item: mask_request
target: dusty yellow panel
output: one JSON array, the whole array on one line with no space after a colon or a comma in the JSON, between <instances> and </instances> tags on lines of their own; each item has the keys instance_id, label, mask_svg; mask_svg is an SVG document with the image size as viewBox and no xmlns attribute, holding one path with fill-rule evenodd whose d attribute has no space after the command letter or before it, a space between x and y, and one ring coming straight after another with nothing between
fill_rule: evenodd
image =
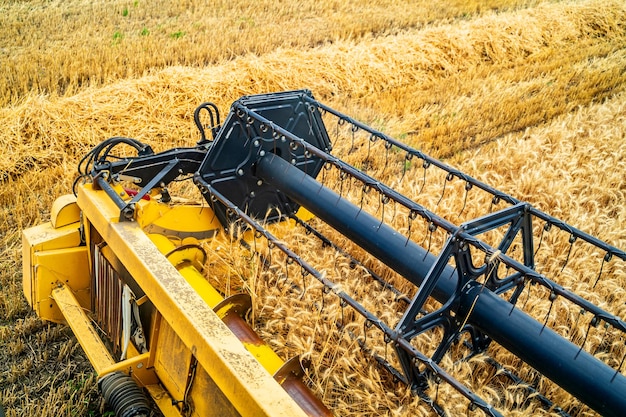
<instances>
[{"instance_id":1,"label":"dusty yellow panel","mask_svg":"<svg viewBox=\"0 0 626 417\"><path fill-rule=\"evenodd\" d=\"M51 223L49 222L23 230L23 243L25 247L32 248L33 251L42 251L56 249L60 249L79 246L80 244L79 224L75 223L59 228L53 228Z\"/></svg>"},{"instance_id":2,"label":"dusty yellow panel","mask_svg":"<svg viewBox=\"0 0 626 417\"><path fill-rule=\"evenodd\" d=\"M213 237L221 228L221 226L213 212L210 208L197 205L171 205L162 203L152 200L148 201L142 200L137 206L137 214L136 219L141 227L148 233L156 233L173 237L177 237L181 240L188 237L192 237L200 240Z\"/></svg>"},{"instance_id":3,"label":"dusty yellow panel","mask_svg":"<svg viewBox=\"0 0 626 417\"><path fill-rule=\"evenodd\" d=\"M63 322L64 318L56 303L51 296L52 291L61 283L69 286L72 290L74 295L82 307L86 309L91 309L90 285L91 281L88 262L87 247L81 247L34 252L33 260L34 278L32 282L33 306L38 315L43 319L55 322Z\"/></svg>"},{"instance_id":4,"label":"dusty yellow panel","mask_svg":"<svg viewBox=\"0 0 626 417\"><path fill-rule=\"evenodd\" d=\"M219 305L223 304L224 299L204 277L197 269L192 266L185 266L178 269L180 273L209 306L214 309ZM272 375L285 364L276 353L266 343L257 343L243 342L244 347L251 353L268 372ZM151 234L149 237L155 244L161 252L167 253L171 251L174 246L170 240L164 236ZM230 310L228 302L215 313L222 319ZM170 257L168 259L176 264L175 260Z\"/></svg>"},{"instance_id":5,"label":"dusty yellow panel","mask_svg":"<svg viewBox=\"0 0 626 417\"><path fill-rule=\"evenodd\" d=\"M172 397L176 400L181 400L183 399L191 363L192 354L171 327L165 320L161 320L157 345L151 347L155 352L154 368L159 378Z\"/></svg>"},{"instance_id":6,"label":"dusty yellow panel","mask_svg":"<svg viewBox=\"0 0 626 417\"><path fill-rule=\"evenodd\" d=\"M191 410L191 415L195 417L239 417L240 415L233 406L219 389L204 369L199 366L197 367L188 399L188 404Z\"/></svg>"},{"instance_id":7,"label":"dusty yellow panel","mask_svg":"<svg viewBox=\"0 0 626 417\"><path fill-rule=\"evenodd\" d=\"M80 235L78 229L78 223L70 225L57 229L53 228L51 223L47 223L25 229L22 233L23 285L24 295L32 308L36 298L34 291L33 281L35 278L35 267L33 260L35 253L42 251L76 247L80 245Z\"/></svg>"},{"instance_id":8,"label":"dusty yellow panel","mask_svg":"<svg viewBox=\"0 0 626 417\"><path fill-rule=\"evenodd\" d=\"M162 414L166 417L182 417L180 410L176 406L172 404L172 399L167 392L163 389L161 385L157 384L149 385L145 387L149 394L152 398L158 407Z\"/></svg>"},{"instance_id":9,"label":"dusty yellow panel","mask_svg":"<svg viewBox=\"0 0 626 417\"><path fill-rule=\"evenodd\" d=\"M110 203L110 197L101 192L94 192L89 186L79 186L78 201L86 217L109 245L129 272L146 293L165 321L170 323L182 343L194 355L198 362L211 376L215 383L242 416L286 416L293 417L306 414L253 357L200 296L162 254L136 222L119 222L111 220L119 217L119 209ZM180 361L175 354L177 349L171 350L168 358L163 351L159 360L164 368L168 361ZM180 366L180 371L167 371L173 379L178 379L177 384L182 385L182 370L189 367ZM160 340L165 335L159 334L158 346L167 346L166 342Z\"/></svg>"}]
</instances>

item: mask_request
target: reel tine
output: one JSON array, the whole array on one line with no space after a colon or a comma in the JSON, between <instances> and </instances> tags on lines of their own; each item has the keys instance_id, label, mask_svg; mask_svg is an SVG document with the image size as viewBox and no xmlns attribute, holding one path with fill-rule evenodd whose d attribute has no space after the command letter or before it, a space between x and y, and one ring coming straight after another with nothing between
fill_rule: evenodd
<instances>
[{"instance_id":1,"label":"reel tine","mask_svg":"<svg viewBox=\"0 0 626 417\"><path fill-rule=\"evenodd\" d=\"M597 325L598 317L594 315L588 325L587 330L585 333L584 338L575 358L576 359L584 349L588 336L592 327L594 327Z\"/></svg>"},{"instance_id":2,"label":"reel tine","mask_svg":"<svg viewBox=\"0 0 626 417\"><path fill-rule=\"evenodd\" d=\"M465 194L462 207L460 212L458 213L457 217L461 217L466 207L469 191L473 188L473 184L471 182L467 181L466 180L464 188L465 190Z\"/></svg>"},{"instance_id":3,"label":"reel tine","mask_svg":"<svg viewBox=\"0 0 626 417\"><path fill-rule=\"evenodd\" d=\"M423 170L423 178L422 185L419 192L421 194L425 186L426 182L426 176L427 170L430 166L432 164L428 161L424 159L422 164Z\"/></svg>"},{"instance_id":4,"label":"reel tine","mask_svg":"<svg viewBox=\"0 0 626 417\"><path fill-rule=\"evenodd\" d=\"M498 205L501 201L501 200L500 196L496 195L494 195L491 201L490 206L488 212L491 213L493 212L493 208Z\"/></svg>"},{"instance_id":5,"label":"reel tine","mask_svg":"<svg viewBox=\"0 0 626 417\"><path fill-rule=\"evenodd\" d=\"M533 256L536 257L542 245L544 236L544 232L549 232L551 228L551 224L547 220L542 227L539 242Z\"/></svg>"},{"instance_id":6,"label":"reel tine","mask_svg":"<svg viewBox=\"0 0 626 417\"><path fill-rule=\"evenodd\" d=\"M550 302L550 306L547 313L541 330L540 333L541 334L545 328L549 319L554 303L554 302L557 298L557 294L553 291L551 291L549 297Z\"/></svg>"},{"instance_id":7,"label":"reel tine","mask_svg":"<svg viewBox=\"0 0 626 417\"><path fill-rule=\"evenodd\" d=\"M357 133L359 129L357 125L353 123L352 122L350 127L351 135L351 147L349 151L349 155L354 149L355 139L356 133Z\"/></svg>"},{"instance_id":8,"label":"reel tine","mask_svg":"<svg viewBox=\"0 0 626 417\"><path fill-rule=\"evenodd\" d=\"M384 176L387 168L389 159L389 155L390 151L393 146L393 144L387 141L386 140L384 144L385 150L385 163L384 163L382 171L381 176Z\"/></svg>"},{"instance_id":9,"label":"reel tine","mask_svg":"<svg viewBox=\"0 0 626 417\"><path fill-rule=\"evenodd\" d=\"M451 173L448 173L445 178L443 187L441 195L436 205L436 207L438 207L444 197L447 183L453 179L454 177L455 176Z\"/></svg>"},{"instance_id":10,"label":"reel tine","mask_svg":"<svg viewBox=\"0 0 626 417\"><path fill-rule=\"evenodd\" d=\"M620 374L624 363L626 359L626 348L625 351L620 362L620 364L616 370L615 369L615 373L613 376L611 380L611 382L613 382L618 374Z\"/></svg>"},{"instance_id":11,"label":"reel tine","mask_svg":"<svg viewBox=\"0 0 626 417\"><path fill-rule=\"evenodd\" d=\"M612 253L611 252L607 252L603 258L602 260L600 269L597 277L592 288L594 288L595 289L602 275L605 262L607 262L611 261L612 257Z\"/></svg>"},{"instance_id":12,"label":"reel tine","mask_svg":"<svg viewBox=\"0 0 626 417\"><path fill-rule=\"evenodd\" d=\"M571 253L572 253L573 246L577 239L577 238L574 234L570 234L569 243L570 245L567 253L566 258L561 269L559 273L562 273L569 261Z\"/></svg>"},{"instance_id":13,"label":"reel tine","mask_svg":"<svg viewBox=\"0 0 626 417\"><path fill-rule=\"evenodd\" d=\"M401 163L402 163L402 173L399 183L400 181L401 183L405 176L407 171L410 169L411 165L411 161L413 157L413 153L407 152L404 159Z\"/></svg>"}]
</instances>

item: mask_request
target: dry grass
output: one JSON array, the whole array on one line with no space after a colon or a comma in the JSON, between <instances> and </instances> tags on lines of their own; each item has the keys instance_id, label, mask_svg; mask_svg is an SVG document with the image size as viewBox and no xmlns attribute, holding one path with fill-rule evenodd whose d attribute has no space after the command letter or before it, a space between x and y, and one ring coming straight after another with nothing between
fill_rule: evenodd
<instances>
[{"instance_id":1,"label":"dry grass","mask_svg":"<svg viewBox=\"0 0 626 417\"><path fill-rule=\"evenodd\" d=\"M29 313L21 292L20 229L46 220L53 198L69 191L77 159L98 141L115 134L135 137L161 150L198 140L190 119L196 103L213 100L223 109L242 94L306 87L323 101L434 154L448 158L453 165L624 249L624 162L626 123L623 94L626 78L626 6L619 0L589 0L561 3L544 3L524 10L515 8L539 2L458 2L439 10L434 2L416 2L410 13L397 13L398 2L372 2L358 11L347 3L320 2L285 12L283 20L308 24L253 26L251 21L232 24L253 11L217 4L221 21L200 6L177 9L169 4L158 13L144 4L63 2L4 3L0 19L13 19L21 12L24 22L9 25L2 21L2 64L16 65L0 94L11 105L0 109L0 188L1 272L0 279L0 393L9 415L81 415L102 412L88 365L67 330L41 323ZM352 339L338 333L331 324L340 314L329 295L324 314L311 315L311 304L320 302L321 291L311 283L303 300L284 296L289 288L239 264L242 253L221 253L232 265L232 279L242 276L255 279L244 283L257 297L259 330L285 358L304 351L314 358L314 389L342 415L428 415L428 408L370 364ZM623 317L623 270L614 265L615 275L592 288L593 274L584 273L586 257L596 267L597 256L578 249L561 278L578 292ZM415 165L402 183L379 166L377 174L430 207L441 197L441 180L428 172L426 186L421 190L422 171ZM463 365L453 373L515 416L541 412L533 408L513 409L515 391L495 391L486 370L471 381L472 369ZM75 26L53 37L21 29L38 20L42 29L54 27L66 12ZM437 210L458 221L460 194L450 187ZM572 407L573 415L590 415L566 395L541 382L559 404ZM439 398L447 398L452 415L465 415L464 403L442 385ZM575 323L577 318L564 306L552 310L550 322ZM478 196L463 216L481 215L489 204ZM567 247L557 235L544 246L563 258ZM256 17L277 15L272 2L265 7L257 2ZM547 302L537 302L532 313L541 319L547 311ZM518 368L516 360L496 351L503 363ZM472 14L492 6L510 12ZM379 311L392 321L395 313L392 305ZM25 68L29 59L46 74ZM586 348L600 344L602 335L595 335ZM125 34L118 43L112 41L116 29ZM139 34L145 24L149 24L150 36ZM346 287L357 287L346 273ZM176 39L169 35L179 30L186 34ZM260 30L273 34L259 39ZM219 30L222 36L211 36L211 30ZM97 16L97 26L86 16ZM372 161L372 172L381 161Z\"/></svg>"},{"instance_id":2,"label":"dry grass","mask_svg":"<svg viewBox=\"0 0 626 417\"><path fill-rule=\"evenodd\" d=\"M390 34L440 21L448 21L457 17L466 18L483 11L513 9L535 4L539 0L456 0L447 2L444 7L433 1L416 0L400 2L388 0L345 2L330 0L312 2L294 1L285 4L269 0L255 1L180 2L158 1L53 1L7 2L0 6L0 59L4 63L0 78L0 105L18 101L33 93L48 93L72 95L86 87L106 84L116 79L139 76L153 69L175 65L206 66L248 54L264 54L279 48L307 48L344 39L360 39L366 36Z\"/></svg>"}]
</instances>

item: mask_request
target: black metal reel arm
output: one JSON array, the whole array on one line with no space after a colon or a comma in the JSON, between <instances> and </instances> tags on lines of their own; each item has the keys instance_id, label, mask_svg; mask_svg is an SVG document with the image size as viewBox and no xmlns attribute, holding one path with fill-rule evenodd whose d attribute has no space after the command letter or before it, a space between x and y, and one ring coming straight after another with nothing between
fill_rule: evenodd
<instances>
[{"instance_id":1,"label":"black metal reel arm","mask_svg":"<svg viewBox=\"0 0 626 417\"><path fill-rule=\"evenodd\" d=\"M199 131L201 138L195 147L176 148L159 153L155 153L150 146L132 138L122 137L112 137L103 141L86 154L80 162L78 167L79 175L75 182L74 187L80 180L88 177L92 179L95 186L103 189L120 209L120 221L132 220L134 216L135 204L155 187L162 188L163 200L168 202L169 196L165 187L179 176L194 174L198 170L221 127L221 123L219 111L216 105L209 102L204 102L194 111L194 121ZM111 188L110 181L130 181L142 189L127 203ZM136 156L117 156L111 152L120 145L132 148L137 152ZM212 135L212 139L207 139L201 117L203 110L208 114L210 121L209 128Z\"/></svg>"},{"instance_id":2,"label":"black metal reel arm","mask_svg":"<svg viewBox=\"0 0 626 417\"><path fill-rule=\"evenodd\" d=\"M170 183L180 176L190 175L198 170L210 146L210 142L205 144L189 148L177 148L162 152L119 159L114 161L108 160L95 161L89 174L93 179L94 185L104 190L120 208L120 221L128 221L134 218L135 206L138 201L153 189L159 187L164 189ZM142 189L129 201L124 201L110 185L111 180L118 181L128 180ZM164 194L165 200L168 194Z\"/></svg>"}]
</instances>

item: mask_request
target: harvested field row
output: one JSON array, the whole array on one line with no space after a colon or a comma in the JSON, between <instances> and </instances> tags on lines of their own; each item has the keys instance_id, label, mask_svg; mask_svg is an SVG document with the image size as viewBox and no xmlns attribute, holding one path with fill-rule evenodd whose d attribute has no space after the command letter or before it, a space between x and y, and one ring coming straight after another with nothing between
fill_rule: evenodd
<instances>
[{"instance_id":1,"label":"harvested field row","mask_svg":"<svg viewBox=\"0 0 626 417\"><path fill-rule=\"evenodd\" d=\"M445 7L431 1L417 0L398 2L389 0L344 2L329 0L314 2L293 1L288 4L265 0L252 3L245 1L191 2L142 2L138 1L90 2L75 0L59 2L10 2L0 5L0 58L3 62L3 70L0 76L0 106L19 101L30 93L71 95L90 86L107 84L116 79L139 76L154 68L161 68L173 65L205 66L248 54L263 54L273 51L278 47L307 49L313 46L348 39L359 39L393 33L460 18L465 19L490 10L504 11L536 5L540 0L457 0L446 2Z\"/></svg>"},{"instance_id":2,"label":"harvested field row","mask_svg":"<svg viewBox=\"0 0 626 417\"><path fill-rule=\"evenodd\" d=\"M374 124L384 123L390 132L437 156L451 155L459 150L482 143L505 133L537 124L594 100L601 100L621 89L625 81L626 7L619 1L593 1L585 4L555 4L515 13L489 16L473 21L355 43L351 41L341 42L307 51L283 50L260 57L240 58L231 63L203 69L173 67L153 75L82 93L72 98L48 101L33 97L21 105L0 110L0 123L7 127L0 135L0 142L10 150L0 160L0 177L19 175L37 161L52 161L61 156L58 149L75 156L85 152L85 144L94 144L106 137L121 134L147 141L191 143L195 132L190 121L193 104L209 99L224 108L240 96L253 93L308 87L322 100L338 104L357 117Z\"/></svg>"}]
</instances>

